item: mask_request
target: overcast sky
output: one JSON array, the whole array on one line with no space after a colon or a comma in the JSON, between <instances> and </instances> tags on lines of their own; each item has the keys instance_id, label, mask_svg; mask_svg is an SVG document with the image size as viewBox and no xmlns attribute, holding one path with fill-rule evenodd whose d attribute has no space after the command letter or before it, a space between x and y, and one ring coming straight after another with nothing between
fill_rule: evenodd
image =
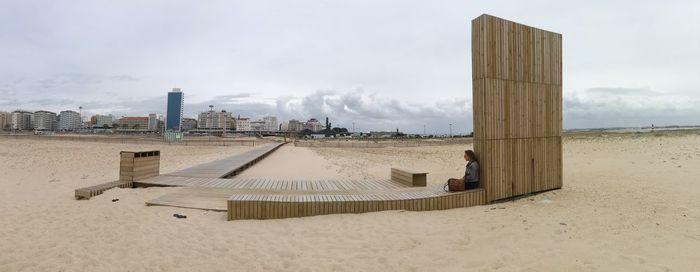
<instances>
[{"instance_id":1,"label":"overcast sky","mask_svg":"<svg viewBox=\"0 0 700 272\"><path fill-rule=\"evenodd\" d=\"M0 110L26 109L59 111L83 106L86 114L144 115L150 112L164 113L166 104L165 95L174 87L182 88L185 95L185 114L192 117L210 105L249 117L275 115L285 120L330 117L333 124L351 128L353 121L360 130L395 130L422 133L424 123L428 133L446 133L451 122L455 133L472 131L470 20L485 13L563 34L564 128L574 128L681 124L700 124L700 1L366 1L177 1L64 1L0 0Z\"/></svg>"}]
</instances>

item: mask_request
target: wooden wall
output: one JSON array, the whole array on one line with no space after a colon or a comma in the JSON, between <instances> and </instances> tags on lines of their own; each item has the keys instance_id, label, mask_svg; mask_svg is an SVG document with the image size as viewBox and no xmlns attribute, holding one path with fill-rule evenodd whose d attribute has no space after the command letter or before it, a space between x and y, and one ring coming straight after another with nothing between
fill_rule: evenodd
<instances>
[{"instance_id":1,"label":"wooden wall","mask_svg":"<svg viewBox=\"0 0 700 272\"><path fill-rule=\"evenodd\" d=\"M560 34L527 26L485 14L472 20L472 60L474 127L474 148L481 165L480 178L482 187L486 189L487 201L492 201L530 193L558 188L562 187L562 38Z\"/></svg>"}]
</instances>

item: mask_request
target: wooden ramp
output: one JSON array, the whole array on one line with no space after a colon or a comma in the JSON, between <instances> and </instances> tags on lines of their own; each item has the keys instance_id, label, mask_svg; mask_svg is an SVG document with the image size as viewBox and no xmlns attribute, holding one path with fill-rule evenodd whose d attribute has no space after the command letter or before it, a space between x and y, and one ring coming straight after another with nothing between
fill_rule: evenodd
<instances>
[{"instance_id":1,"label":"wooden ramp","mask_svg":"<svg viewBox=\"0 0 700 272\"><path fill-rule=\"evenodd\" d=\"M286 143L271 143L256 148L243 153L231 156L227 158L206 163L173 172L164 174L166 176L191 177L198 178L221 178L234 176L261 160L281 146Z\"/></svg>"}]
</instances>

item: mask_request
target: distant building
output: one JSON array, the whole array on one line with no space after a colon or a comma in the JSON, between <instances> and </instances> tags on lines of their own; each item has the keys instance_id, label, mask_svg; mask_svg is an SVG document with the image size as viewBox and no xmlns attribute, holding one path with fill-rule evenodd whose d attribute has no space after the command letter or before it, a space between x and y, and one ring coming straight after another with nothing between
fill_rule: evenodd
<instances>
[{"instance_id":1,"label":"distant building","mask_svg":"<svg viewBox=\"0 0 700 272\"><path fill-rule=\"evenodd\" d=\"M202 112L199 114L197 122L197 128L202 129L224 129L231 130L235 129L235 124L231 113L222 110L221 112L212 111Z\"/></svg>"},{"instance_id":2,"label":"distant building","mask_svg":"<svg viewBox=\"0 0 700 272\"><path fill-rule=\"evenodd\" d=\"M304 129L308 129L314 132L316 132L320 131L324 129L324 125L320 123L317 119L313 118L312 118L308 120L304 126Z\"/></svg>"},{"instance_id":3,"label":"distant building","mask_svg":"<svg viewBox=\"0 0 700 272\"><path fill-rule=\"evenodd\" d=\"M251 121L249 122L250 126L250 131L266 131L267 129L265 122L266 121L260 120L256 121Z\"/></svg>"},{"instance_id":4,"label":"distant building","mask_svg":"<svg viewBox=\"0 0 700 272\"><path fill-rule=\"evenodd\" d=\"M12 117L11 113L2 111L0 111L0 130L7 130L11 129L12 125Z\"/></svg>"},{"instance_id":5,"label":"distant building","mask_svg":"<svg viewBox=\"0 0 700 272\"><path fill-rule=\"evenodd\" d=\"M397 136L398 132L388 131L370 131L370 137L375 138L388 138L392 137Z\"/></svg>"},{"instance_id":6,"label":"distant building","mask_svg":"<svg viewBox=\"0 0 700 272\"><path fill-rule=\"evenodd\" d=\"M97 115L93 116L94 121L92 125L93 125L93 128L112 128L114 123L114 116L110 114L111 115Z\"/></svg>"},{"instance_id":7,"label":"distant building","mask_svg":"<svg viewBox=\"0 0 700 272\"><path fill-rule=\"evenodd\" d=\"M165 124L166 130L181 131L182 121L184 106L184 95L179 88L173 88L173 91L168 93L167 109L166 114L166 119Z\"/></svg>"},{"instance_id":8,"label":"distant building","mask_svg":"<svg viewBox=\"0 0 700 272\"><path fill-rule=\"evenodd\" d=\"M48 111L35 111L34 114L34 123L33 127L35 130L48 131L56 131L58 126L57 121L57 117L56 113Z\"/></svg>"},{"instance_id":9,"label":"distant building","mask_svg":"<svg viewBox=\"0 0 700 272\"><path fill-rule=\"evenodd\" d=\"M58 118L58 130L67 131L71 131L78 130L82 128L82 123L79 112L68 110L66 111L61 111Z\"/></svg>"},{"instance_id":10,"label":"distant building","mask_svg":"<svg viewBox=\"0 0 700 272\"><path fill-rule=\"evenodd\" d=\"M148 125L147 129L150 131L158 131L158 123L157 114L153 113L148 115Z\"/></svg>"},{"instance_id":11,"label":"distant building","mask_svg":"<svg viewBox=\"0 0 700 272\"><path fill-rule=\"evenodd\" d=\"M145 132L149 131L148 127L149 123L149 117L123 117L116 122L118 126L116 130L121 131L128 131Z\"/></svg>"},{"instance_id":12,"label":"distant building","mask_svg":"<svg viewBox=\"0 0 700 272\"><path fill-rule=\"evenodd\" d=\"M279 124L279 130L282 131L288 131L289 125L289 123L290 122L286 121Z\"/></svg>"},{"instance_id":13,"label":"distant building","mask_svg":"<svg viewBox=\"0 0 700 272\"><path fill-rule=\"evenodd\" d=\"M304 129L304 123L301 122L293 119L289 121L287 125L287 130L292 132L301 131Z\"/></svg>"},{"instance_id":14,"label":"distant building","mask_svg":"<svg viewBox=\"0 0 700 272\"><path fill-rule=\"evenodd\" d=\"M12 112L11 117L11 129L16 130L31 130L33 127L33 113L28 111L20 110L16 110Z\"/></svg>"},{"instance_id":15,"label":"distant building","mask_svg":"<svg viewBox=\"0 0 700 272\"><path fill-rule=\"evenodd\" d=\"M240 118L240 117L236 119L236 130L239 131L252 131L250 119L248 118Z\"/></svg>"},{"instance_id":16,"label":"distant building","mask_svg":"<svg viewBox=\"0 0 700 272\"><path fill-rule=\"evenodd\" d=\"M191 130L196 129L198 125L198 121L196 119L192 118L183 118L182 123L182 131L187 131Z\"/></svg>"},{"instance_id":17,"label":"distant building","mask_svg":"<svg viewBox=\"0 0 700 272\"><path fill-rule=\"evenodd\" d=\"M279 128L277 120L278 119L274 116L266 116L262 118L265 123L265 130L268 131L277 131Z\"/></svg>"}]
</instances>

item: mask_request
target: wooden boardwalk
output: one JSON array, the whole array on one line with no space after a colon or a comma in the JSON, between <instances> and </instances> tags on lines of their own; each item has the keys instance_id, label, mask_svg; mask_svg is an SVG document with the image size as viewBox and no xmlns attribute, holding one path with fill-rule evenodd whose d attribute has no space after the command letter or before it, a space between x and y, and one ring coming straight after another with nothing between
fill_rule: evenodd
<instances>
[{"instance_id":1,"label":"wooden boardwalk","mask_svg":"<svg viewBox=\"0 0 700 272\"><path fill-rule=\"evenodd\" d=\"M227 203L228 215L228 220L247 219L271 219L345 213L359 213L392 210L424 211L449 209L481 205L487 203L483 189L476 189L467 191L450 193L431 190L421 190L410 192L387 192L338 195L330 194L306 195L239 194L230 197Z\"/></svg>"},{"instance_id":2,"label":"wooden boardwalk","mask_svg":"<svg viewBox=\"0 0 700 272\"><path fill-rule=\"evenodd\" d=\"M190 177L199 178L222 178L234 176L261 160L268 155L284 144L285 143L271 143L256 148L243 153L234 155L226 158L198 165L188 168L165 174L165 176Z\"/></svg>"},{"instance_id":3,"label":"wooden boardwalk","mask_svg":"<svg viewBox=\"0 0 700 272\"><path fill-rule=\"evenodd\" d=\"M159 205L219 211L227 211L229 220L246 219L268 219L309 216L339 213L358 213L391 210L428 211L482 205L486 203L486 197L483 189L452 193L444 192L442 186L415 187L415 184L388 179L384 180L298 180L259 178L234 178L238 173L260 160L281 146L283 144L269 144L241 154L162 175L133 182L135 186L165 186L182 187L177 190L147 202L146 205ZM423 179L421 186L426 186Z\"/></svg>"},{"instance_id":4,"label":"wooden boardwalk","mask_svg":"<svg viewBox=\"0 0 700 272\"><path fill-rule=\"evenodd\" d=\"M162 186L182 186L179 190L147 202L148 205L159 205L220 211L228 211L228 220L247 219L269 219L321 215L335 213L358 213L389 210L428 211L482 205L486 203L484 189L479 189L454 193L443 192L442 186L414 187L389 180L372 180L368 181L348 180L290 180L255 178L216 179L208 178L166 177L162 176L145 181Z\"/></svg>"},{"instance_id":5,"label":"wooden boardwalk","mask_svg":"<svg viewBox=\"0 0 700 272\"><path fill-rule=\"evenodd\" d=\"M229 179L219 178L200 178L165 176L159 176L135 182L140 185L155 186L197 187L237 189L254 189L270 191L283 191L287 192L296 191L366 191L389 190L396 190L414 188L401 183L388 180L300 180L289 180L277 179L255 178L233 178Z\"/></svg>"}]
</instances>

